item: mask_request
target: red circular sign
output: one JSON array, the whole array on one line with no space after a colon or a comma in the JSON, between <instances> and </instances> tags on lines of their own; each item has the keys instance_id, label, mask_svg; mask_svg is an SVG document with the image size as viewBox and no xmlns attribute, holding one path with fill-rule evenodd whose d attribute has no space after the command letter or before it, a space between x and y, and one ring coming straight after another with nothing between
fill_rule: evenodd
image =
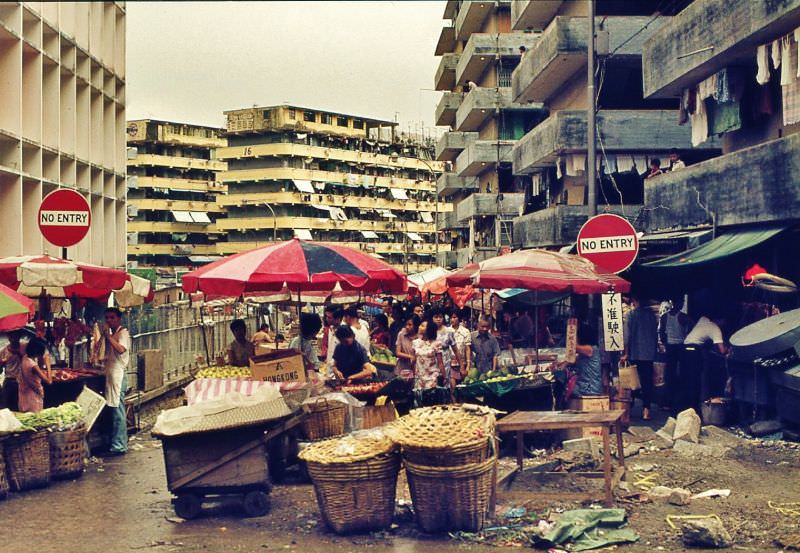
<instances>
[{"instance_id":1,"label":"red circular sign","mask_svg":"<svg viewBox=\"0 0 800 553\"><path fill-rule=\"evenodd\" d=\"M590 218L583 226L578 234L577 247L579 255L591 261L600 268L611 273L619 273L627 269L634 261L639 251L639 241L635 229L625 218L610 214L604 214Z\"/></svg>"},{"instance_id":2,"label":"red circular sign","mask_svg":"<svg viewBox=\"0 0 800 553\"><path fill-rule=\"evenodd\" d=\"M73 246L82 240L88 232L91 222L91 212L89 204L83 195L74 190L68 189L59 189L50 193L43 199L38 212L38 225L42 234L47 241L56 246L65 247Z\"/></svg>"}]
</instances>

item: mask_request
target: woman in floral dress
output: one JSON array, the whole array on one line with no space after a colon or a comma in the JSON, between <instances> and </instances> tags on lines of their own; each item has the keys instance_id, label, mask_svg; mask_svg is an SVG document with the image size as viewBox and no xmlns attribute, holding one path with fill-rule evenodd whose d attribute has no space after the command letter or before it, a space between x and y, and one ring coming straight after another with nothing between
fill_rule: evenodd
<instances>
[{"instance_id":1,"label":"woman in floral dress","mask_svg":"<svg viewBox=\"0 0 800 553\"><path fill-rule=\"evenodd\" d=\"M437 338L438 328L424 320L419 327L419 335L413 342L415 361L415 379L414 390L418 406L424 403L423 399L430 396L424 392L431 390L436 390L439 385L439 380L444 374L444 366L442 352L442 344Z\"/></svg>"}]
</instances>

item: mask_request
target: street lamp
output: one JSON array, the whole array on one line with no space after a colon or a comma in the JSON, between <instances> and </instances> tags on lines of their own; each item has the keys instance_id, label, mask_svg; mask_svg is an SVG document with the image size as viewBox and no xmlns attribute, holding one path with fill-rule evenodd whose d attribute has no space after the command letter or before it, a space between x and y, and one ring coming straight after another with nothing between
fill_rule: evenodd
<instances>
[{"instance_id":1,"label":"street lamp","mask_svg":"<svg viewBox=\"0 0 800 553\"><path fill-rule=\"evenodd\" d=\"M270 211L272 215L273 221L273 242L277 242L277 221L276 216L274 210L270 204L266 202L264 202L264 204Z\"/></svg>"}]
</instances>

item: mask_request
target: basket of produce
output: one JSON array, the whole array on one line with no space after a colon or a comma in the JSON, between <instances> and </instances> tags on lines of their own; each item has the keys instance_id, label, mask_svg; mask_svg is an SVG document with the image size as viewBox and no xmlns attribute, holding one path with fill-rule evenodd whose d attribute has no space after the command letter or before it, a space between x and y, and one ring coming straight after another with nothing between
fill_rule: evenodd
<instances>
[{"instance_id":1,"label":"basket of produce","mask_svg":"<svg viewBox=\"0 0 800 553\"><path fill-rule=\"evenodd\" d=\"M376 368L390 372L393 372L396 366L398 359L388 348L381 347L373 345L372 348L372 352L370 356L370 362L377 367Z\"/></svg>"},{"instance_id":2,"label":"basket of produce","mask_svg":"<svg viewBox=\"0 0 800 553\"><path fill-rule=\"evenodd\" d=\"M252 372L249 367L238 367L227 365L221 366L211 366L201 369L194 374L195 378L235 378L239 377L244 378L252 378Z\"/></svg>"},{"instance_id":3,"label":"basket of produce","mask_svg":"<svg viewBox=\"0 0 800 553\"><path fill-rule=\"evenodd\" d=\"M390 528L394 514L397 479L400 465L400 458L395 444L380 432L361 432L312 444L300 453L300 458L305 462L310 476L313 482L318 503L323 520L336 533L364 532Z\"/></svg>"},{"instance_id":4,"label":"basket of produce","mask_svg":"<svg viewBox=\"0 0 800 553\"><path fill-rule=\"evenodd\" d=\"M495 418L491 410L473 405L444 405L413 410L407 415L388 425L387 432L395 442L401 445L404 459L409 462L427 466L442 466L453 467L473 463L483 463L491 457Z\"/></svg>"},{"instance_id":5,"label":"basket of produce","mask_svg":"<svg viewBox=\"0 0 800 553\"><path fill-rule=\"evenodd\" d=\"M494 468L496 460L493 455L485 461L454 467L441 467L421 465L406 461L405 466L417 523L426 532L460 531L476 532L482 529L488 516L494 484Z\"/></svg>"},{"instance_id":6,"label":"basket of produce","mask_svg":"<svg viewBox=\"0 0 800 553\"><path fill-rule=\"evenodd\" d=\"M50 479L50 461L48 435L47 430L40 430L17 433L5 439L3 443L7 477L11 491L19 491L48 486Z\"/></svg>"},{"instance_id":7,"label":"basket of produce","mask_svg":"<svg viewBox=\"0 0 800 553\"><path fill-rule=\"evenodd\" d=\"M303 431L307 439L312 440L318 440L331 437L338 436L344 433L347 413L347 405L338 401L330 401L326 398L320 397L308 401L303 404L303 409L306 414L302 423Z\"/></svg>"}]
</instances>

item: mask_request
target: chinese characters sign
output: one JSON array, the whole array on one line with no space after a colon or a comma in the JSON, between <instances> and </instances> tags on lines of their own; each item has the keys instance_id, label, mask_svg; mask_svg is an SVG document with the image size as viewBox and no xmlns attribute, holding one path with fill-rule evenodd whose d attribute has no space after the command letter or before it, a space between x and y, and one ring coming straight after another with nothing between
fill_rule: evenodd
<instances>
[{"instance_id":1,"label":"chinese characters sign","mask_svg":"<svg viewBox=\"0 0 800 553\"><path fill-rule=\"evenodd\" d=\"M602 295L602 318L603 322L605 351L621 351L624 349L623 320L621 294L617 293L608 293Z\"/></svg>"}]
</instances>

